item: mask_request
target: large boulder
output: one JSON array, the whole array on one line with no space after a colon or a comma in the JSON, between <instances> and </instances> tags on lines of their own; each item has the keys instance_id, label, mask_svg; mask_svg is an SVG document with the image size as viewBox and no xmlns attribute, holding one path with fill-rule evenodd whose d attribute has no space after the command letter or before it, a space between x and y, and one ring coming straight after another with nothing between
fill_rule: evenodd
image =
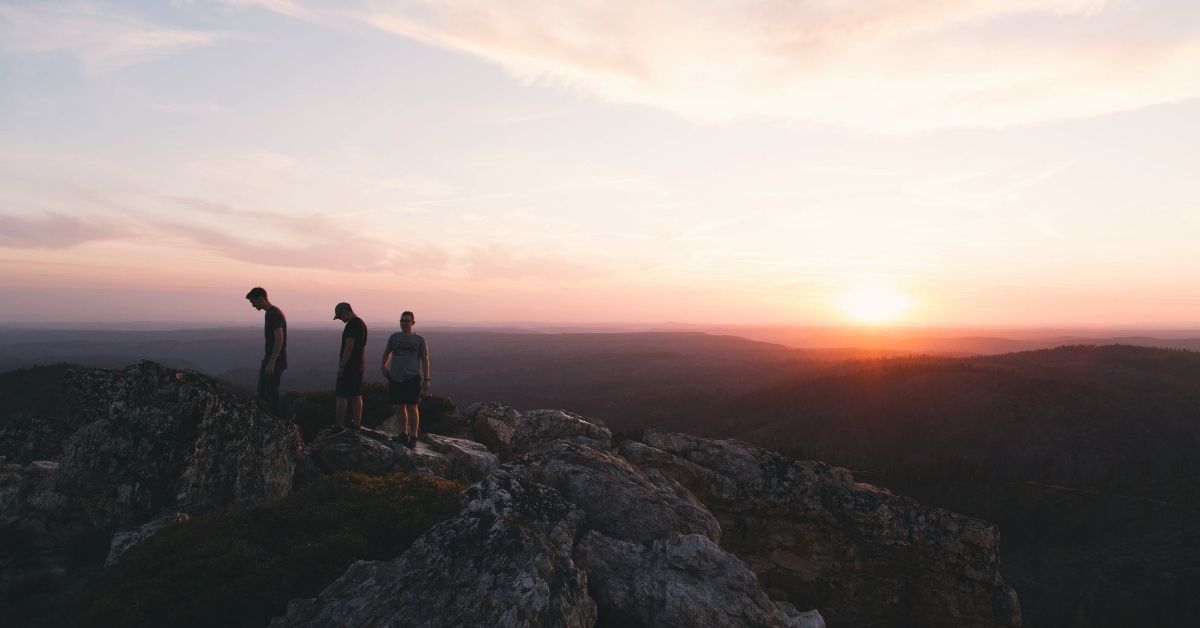
<instances>
[{"instance_id":1,"label":"large boulder","mask_svg":"<svg viewBox=\"0 0 1200 628\"><path fill-rule=\"evenodd\" d=\"M363 428L335 433L328 429L318 434L308 446L307 452L316 467L323 473L349 471L371 475L383 475L398 471L414 474L434 476L469 483L478 481L499 466L498 457L481 444L467 440L429 434L422 435L422 441L410 448L392 440L386 432Z\"/></svg>"},{"instance_id":2,"label":"large boulder","mask_svg":"<svg viewBox=\"0 0 1200 628\"><path fill-rule=\"evenodd\" d=\"M289 492L302 444L292 424L261 409L256 403L222 391L216 380L195 372L167 368L149 361L120 370L80 369L68 373L68 401L73 412L85 423L66 441L56 480L58 490L81 508L85 521L98 527L118 527L144 521L165 510L202 514L231 506L279 498Z\"/></svg>"},{"instance_id":3,"label":"large boulder","mask_svg":"<svg viewBox=\"0 0 1200 628\"><path fill-rule=\"evenodd\" d=\"M449 479L470 483L478 481L500 466L497 456L480 443L464 439L448 437L426 432L421 438L428 449L445 457L447 461L447 466L443 476ZM414 450L422 450L420 442Z\"/></svg>"},{"instance_id":4,"label":"large boulder","mask_svg":"<svg viewBox=\"0 0 1200 628\"><path fill-rule=\"evenodd\" d=\"M617 539L641 542L662 538L672 534L701 534L715 541L720 539L720 527L715 518L684 487L653 470L644 473L616 455L566 441L558 441L536 454L529 454L505 466L514 473L554 488L587 514L587 526Z\"/></svg>"},{"instance_id":5,"label":"large boulder","mask_svg":"<svg viewBox=\"0 0 1200 628\"><path fill-rule=\"evenodd\" d=\"M146 523L129 527L114 534L110 543L110 548L105 563L106 567L115 564L130 550L134 547L141 544L169 525L185 521L189 518L185 513L166 512Z\"/></svg>"},{"instance_id":6,"label":"large boulder","mask_svg":"<svg viewBox=\"0 0 1200 628\"><path fill-rule=\"evenodd\" d=\"M316 466L324 473L330 474L342 471L350 471L370 475L386 475L395 469L395 454L393 448L388 442L357 431L343 431L335 434L330 430L324 430L309 443L307 450Z\"/></svg>"},{"instance_id":7,"label":"large boulder","mask_svg":"<svg viewBox=\"0 0 1200 628\"><path fill-rule=\"evenodd\" d=\"M551 489L499 469L466 491L467 505L459 515L432 528L397 560L355 563L316 598L289 602L287 614L272 621L272 627L490 626L498 628L547 626L588 627L596 622L596 607L587 592L587 578L572 560L572 548L584 514Z\"/></svg>"},{"instance_id":8,"label":"large boulder","mask_svg":"<svg viewBox=\"0 0 1200 628\"><path fill-rule=\"evenodd\" d=\"M467 416L475 440L483 444L505 461L514 457L537 451L559 440L566 440L597 449L607 450L611 448L611 431L586 417L563 410L542 409L522 412L495 402L481 402L468 407Z\"/></svg>"},{"instance_id":9,"label":"large boulder","mask_svg":"<svg viewBox=\"0 0 1200 628\"><path fill-rule=\"evenodd\" d=\"M52 461L35 461L26 465L0 464L0 540L0 601L0 623L20 615L16 609L31 591L52 591L67 587L72 575L93 551L102 551L106 537L91 526L76 519L76 513L69 499L56 490L55 481L59 465Z\"/></svg>"},{"instance_id":10,"label":"large boulder","mask_svg":"<svg viewBox=\"0 0 1200 628\"><path fill-rule=\"evenodd\" d=\"M714 513L722 525L722 546L748 562L772 598L789 600L802 607L818 607L832 625L984 627L1021 625L1021 615L1015 592L1003 583L999 569L998 532L991 524L937 508L931 508L870 485L855 483L850 472L817 462L802 462L734 440L714 440L647 430L643 443L623 442L619 453L639 467L656 469L687 487Z\"/></svg>"},{"instance_id":11,"label":"large boulder","mask_svg":"<svg viewBox=\"0 0 1200 628\"><path fill-rule=\"evenodd\" d=\"M734 628L743 626L823 628L824 624L819 612L798 613L789 605L776 605L761 589L753 572L741 561L721 549L708 536L671 534L646 544L617 540L591 530L575 547L575 560L587 572L590 590L596 599L600 616L605 625L652 628L701 626Z\"/></svg>"}]
</instances>

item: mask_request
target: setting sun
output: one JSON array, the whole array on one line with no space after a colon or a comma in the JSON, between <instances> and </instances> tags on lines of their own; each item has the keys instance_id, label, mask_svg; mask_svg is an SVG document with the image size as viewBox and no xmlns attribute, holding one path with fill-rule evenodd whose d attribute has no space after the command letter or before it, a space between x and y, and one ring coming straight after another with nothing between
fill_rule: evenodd
<instances>
[{"instance_id":1,"label":"setting sun","mask_svg":"<svg viewBox=\"0 0 1200 628\"><path fill-rule=\"evenodd\" d=\"M864 280L855 284L840 296L838 302L841 309L850 318L863 323L883 323L896 321L912 307L912 300L894 286L880 280Z\"/></svg>"}]
</instances>

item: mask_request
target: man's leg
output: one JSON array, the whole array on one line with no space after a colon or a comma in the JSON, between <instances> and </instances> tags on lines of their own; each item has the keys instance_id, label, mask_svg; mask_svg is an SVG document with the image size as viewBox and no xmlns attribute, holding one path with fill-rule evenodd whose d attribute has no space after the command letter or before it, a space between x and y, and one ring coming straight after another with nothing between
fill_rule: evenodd
<instances>
[{"instance_id":1,"label":"man's leg","mask_svg":"<svg viewBox=\"0 0 1200 628\"><path fill-rule=\"evenodd\" d=\"M362 427L363 405L363 400L361 395L356 395L350 399L350 403L351 423L356 427Z\"/></svg>"},{"instance_id":2,"label":"man's leg","mask_svg":"<svg viewBox=\"0 0 1200 628\"><path fill-rule=\"evenodd\" d=\"M338 395L335 399L335 426L340 428L344 426L344 422L347 405L348 400L344 397Z\"/></svg>"},{"instance_id":3,"label":"man's leg","mask_svg":"<svg viewBox=\"0 0 1200 628\"><path fill-rule=\"evenodd\" d=\"M282 416L282 410L280 401L279 390L281 381L282 371L278 369L271 375L267 375L265 371L265 360L260 368L258 387L258 395L264 402L267 407L268 411L277 416Z\"/></svg>"},{"instance_id":4,"label":"man's leg","mask_svg":"<svg viewBox=\"0 0 1200 628\"><path fill-rule=\"evenodd\" d=\"M420 417L419 404L406 404L406 415L411 421L411 431L407 432L415 439L420 435ZM406 421L406 426L408 425L408 421Z\"/></svg>"},{"instance_id":5,"label":"man's leg","mask_svg":"<svg viewBox=\"0 0 1200 628\"><path fill-rule=\"evenodd\" d=\"M400 433L396 436L403 436L408 434L408 415L404 413L404 407L403 403L396 403L396 405L391 407L393 408L396 414L396 422L400 427Z\"/></svg>"}]
</instances>

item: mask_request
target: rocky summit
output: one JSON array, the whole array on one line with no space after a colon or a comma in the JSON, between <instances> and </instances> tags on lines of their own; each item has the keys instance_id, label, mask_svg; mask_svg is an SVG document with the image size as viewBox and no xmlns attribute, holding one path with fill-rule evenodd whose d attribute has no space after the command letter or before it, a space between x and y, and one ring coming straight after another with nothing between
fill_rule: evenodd
<instances>
[{"instance_id":1,"label":"rocky summit","mask_svg":"<svg viewBox=\"0 0 1200 628\"><path fill-rule=\"evenodd\" d=\"M855 482L850 472L818 462L794 460L744 443L649 430L638 440L615 443L603 424L564 410L521 411L491 401L467 409L465 434L425 434L414 448L392 442L385 430L322 431L304 447L295 428L199 374L144 362L121 371L77 369L67 379L71 429L38 427L37 420L21 419L38 446L8 450L50 452L49 460L9 460L0 473L0 529L21 531L46 551L1 566L0 586L12 585L31 569L70 569L54 563L51 548L84 527L111 538L108 564L119 563L126 549L187 517L277 498L323 474L351 471L374 476L400 472L453 479L467 485L458 514L431 527L395 559L356 562L314 596L290 601L270 626L648 626L1020 626L1017 596L1000 578L998 534L994 526ZM48 449L47 433L61 446Z\"/></svg>"}]
</instances>

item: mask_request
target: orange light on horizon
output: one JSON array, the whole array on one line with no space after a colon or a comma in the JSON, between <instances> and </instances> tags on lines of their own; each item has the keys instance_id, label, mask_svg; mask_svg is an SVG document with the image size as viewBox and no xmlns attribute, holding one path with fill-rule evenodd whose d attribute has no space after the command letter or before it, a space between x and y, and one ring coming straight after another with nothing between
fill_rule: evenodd
<instances>
[{"instance_id":1,"label":"orange light on horizon","mask_svg":"<svg viewBox=\"0 0 1200 628\"><path fill-rule=\"evenodd\" d=\"M913 307L913 300L891 283L879 278L871 278L857 281L838 297L837 301L842 312L850 318L861 323L878 324L895 322Z\"/></svg>"}]
</instances>

